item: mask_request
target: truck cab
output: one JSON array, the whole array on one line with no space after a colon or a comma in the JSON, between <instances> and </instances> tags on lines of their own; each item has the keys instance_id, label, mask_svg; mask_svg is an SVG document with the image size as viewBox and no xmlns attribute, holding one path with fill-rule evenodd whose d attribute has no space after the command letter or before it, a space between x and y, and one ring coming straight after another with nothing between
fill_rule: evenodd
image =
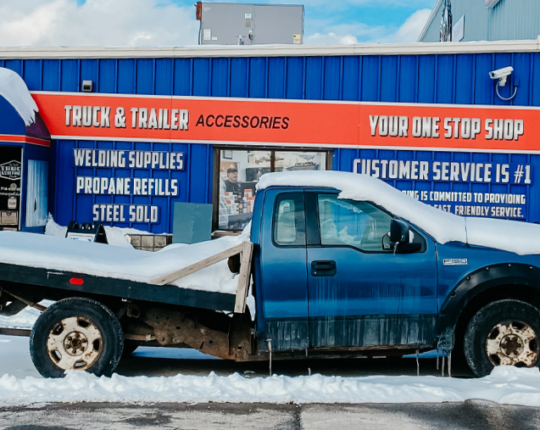
<instances>
[{"instance_id":1,"label":"truck cab","mask_svg":"<svg viewBox=\"0 0 540 430\"><path fill-rule=\"evenodd\" d=\"M300 351L312 356L400 355L435 349L448 356L455 349L464 354L473 372L479 376L489 374L493 367L502 364L529 367L539 365L540 345L537 335L540 331L540 250L531 246L540 235L540 226L502 220L465 218L447 214L416 201L372 178L358 178L356 186L367 188L364 192L350 186L356 178L344 173L326 173L327 184L335 180L336 187L321 186L322 180L278 180L262 186L257 195L251 237L255 246L254 265L257 347L259 351L289 352ZM346 174L346 186L339 186Z\"/></svg>"},{"instance_id":2,"label":"truck cab","mask_svg":"<svg viewBox=\"0 0 540 430\"><path fill-rule=\"evenodd\" d=\"M255 212L260 211L261 217L253 221L251 238L255 246L255 277L257 309L258 347L267 351L269 338L274 351L314 349L396 349L407 350L430 349L436 346L435 329L438 311L437 294L437 267L436 244L428 235L411 226L409 233L411 247L399 251L389 239L392 223L396 218L386 210L373 203L339 198L339 191L331 188L270 187L257 197Z\"/></svg>"}]
</instances>

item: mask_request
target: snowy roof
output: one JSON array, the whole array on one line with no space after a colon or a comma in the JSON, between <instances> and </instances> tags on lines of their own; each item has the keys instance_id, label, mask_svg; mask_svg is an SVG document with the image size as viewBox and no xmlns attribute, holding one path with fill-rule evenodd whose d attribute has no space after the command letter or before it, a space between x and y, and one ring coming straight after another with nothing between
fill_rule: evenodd
<instances>
[{"instance_id":1,"label":"snowy roof","mask_svg":"<svg viewBox=\"0 0 540 430\"><path fill-rule=\"evenodd\" d=\"M26 126L29 126L35 122L35 113L38 112L38 108L27 87L23 79L16 73L8 69L0 67L0 96L4 97L14 108L23 120Z\"/></svg>"},{"instance_id":2,"label":"snowy roof","mask_svg":"<svg viewBox=\"0 0 540 430\"><path fill-rule=\"evenodd\" d=\"M516 253L520 255L535 254L540 254L540 225L521 222L496 219L465 217L458 216L435 208L410 197L384 182L380 180L367 175L344 172L326 171L297 171L293 172L268 173L262 176L256 189L262 189L272 186L299 186L330 187L341 191L339 198L373 202L384 208L393 214L415 225L433 237L438 243L459 242L467 244L494 248Z\"/></svg>"}]
</instances>

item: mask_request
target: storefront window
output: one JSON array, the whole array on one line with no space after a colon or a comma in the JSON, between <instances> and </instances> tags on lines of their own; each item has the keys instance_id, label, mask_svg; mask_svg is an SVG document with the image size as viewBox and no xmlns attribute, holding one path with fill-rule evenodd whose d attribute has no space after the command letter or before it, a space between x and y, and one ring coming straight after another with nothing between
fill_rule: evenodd
<instances>
[{"instance_id":1,"label":"storefront window","mask_svg":"<svg viewBox=\"0 0 540 430\"><path fill-rule=\"evenodd\" d=\"M271 172L302 170L326 170L326 152L267 151L263 150L256 151L244 150L222 149L220 153L219 169L219 202L218 229L235 230L243 229L251 219L255 197L256 185L262 175Z\"/></svg>"}]
</instances>

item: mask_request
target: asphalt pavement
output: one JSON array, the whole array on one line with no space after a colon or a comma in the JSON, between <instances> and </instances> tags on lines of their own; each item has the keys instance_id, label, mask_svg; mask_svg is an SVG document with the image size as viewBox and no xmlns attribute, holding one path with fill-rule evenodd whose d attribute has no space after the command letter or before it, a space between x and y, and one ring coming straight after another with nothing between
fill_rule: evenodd
<instances>
[{"instance_id":1,"label":"asphalt pavement","mask_svg":"<svg viewBox=\"0 0 540 430\"><path fill-rule=\"evenodd\" d=\"M319 404L303 405L284 404L276 405L254 404L199 404L195 405L171 403L150 405L98 404L54 404L41 407L21 408L0 408L0 428L7 430L126 430L153 429L157 430L182 429L190 430L245 429L261 430L266 429L283 430L287 429L300 430L355 429L370 430L397 429L402 430L447 429L496 430L501 429L524 430L540 428L540 410L533 408L498 405L480 401L469 401L461 403L424 404L401 404L323 405Z\"/></svg>"}]
</instances>

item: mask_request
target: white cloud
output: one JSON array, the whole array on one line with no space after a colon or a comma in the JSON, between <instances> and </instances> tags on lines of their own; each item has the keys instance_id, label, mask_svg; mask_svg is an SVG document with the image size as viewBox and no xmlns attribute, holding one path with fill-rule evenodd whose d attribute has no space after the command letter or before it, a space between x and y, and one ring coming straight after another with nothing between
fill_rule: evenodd
<instances>
[{"instance_id":1,"label":"white cloud","mask_svg":"<svg viewBox=\"0 0 540 430\"><path fill-rule=\"evenodd\" d=\"M339 36L332 32L330 32L326 34L317 33L310 35L305 38L305 44L316 45L339 44L355 44L359 42L356 37L352 35Z\"/></svg>"},{"instance_id":2,"label":"white cloud","mask_svg":"<svg viewBox=\"0 0 540 430\"><path fill-rule=\"evenodd\" d=\"M413 13L398 29L381 26L369 26L360 23L352 25L348 24L327 27L329 33L316 33L305 37L305 43L314 45L329 44L353 44L358 43L358 40L369 43L412 43L416 42L431 12L431 9L422 9Z\"/></svg>"},{"instance_id":3,"label":"white cloud","mask_svg":"<svg viewBox=\"0 0 540 430\"><path fill-rule=\"evenodd\" d=\"M397 31L385 38L380 39L379 42L400 43L411 43L416 42L431 13L431 9L423 9L417 11L411 15Z\"/></svg>"},{"instance_id":4,"label":"white cloud","mask_svg":"<svg viewBox=\"0 0 540 430\"><path fill-rule=\"evenodd\" d=\"M87 0L84 4L79 6L76 0L2 0L0 4L0 46L173 46L197 44L198 27L193 6L181 7L170 3L164 4L158 0Z\"/></svg>"}]
</instances>

